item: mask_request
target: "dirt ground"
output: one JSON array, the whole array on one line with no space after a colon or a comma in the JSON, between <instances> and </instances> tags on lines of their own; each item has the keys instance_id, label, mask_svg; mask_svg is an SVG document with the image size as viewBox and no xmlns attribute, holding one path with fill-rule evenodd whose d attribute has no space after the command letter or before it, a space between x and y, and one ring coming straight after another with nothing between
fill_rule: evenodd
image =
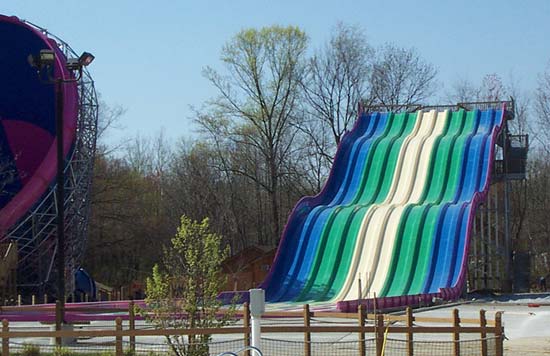
<instances>
[{"instance_id":1,"label":"dirt ground","mask_svg":"<svg viewBox=\"0 0 550 356\"><path fill-rule=\"evenodd\" d=\"M504 347L504 354L513 356L540 355L550 355L550 294L546 293L537 293L539 294L513 295L492 298L480 299L462 305L426 311L419 314L440 317L448 316L453 308L458 308L462 317L471 318L477 318L480 309L486 310L488 319L494 319L494 314L498 311L502 313L505 336Z\"/></svg>"},{"instance_id":2,"label":"dirt ground","mask_svg":"<svg viewBox=\"0 0 550 356\"><path fill-rule=\"evenodd\" d=\"M504 354L512 356L543 355L550 355L550 337L527 337L511 340L505 340L504 345ZM550 324L548 327L550 328Z\"/></svg>"}]
</instances>

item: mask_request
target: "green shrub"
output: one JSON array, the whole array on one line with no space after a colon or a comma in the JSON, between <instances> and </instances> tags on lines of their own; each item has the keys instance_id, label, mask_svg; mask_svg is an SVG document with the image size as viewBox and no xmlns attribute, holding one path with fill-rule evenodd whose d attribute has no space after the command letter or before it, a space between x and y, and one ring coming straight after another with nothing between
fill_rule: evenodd
<instances>
[{"instance_id":1,"label":"green shrub","mask_svg":"<svg viewBox=\"0 0 550 356\"><path fill-rule=\"evenodd\" d=\"M54 350L53 355L54 356L72 356L76 355L75 353L68 349L63 347L58 347Z\"/></svg>"},{"instance_id":2,"label":"green shrub","mask_svg":"<svg viewBox=\"0 0 550 356\"><path fill-rule=\"evenodd\" d=\"M21 352L21 356L40 356L40 349L38 346L30 344L24 344L23 347L23 351Z\"/></svg>"}]
</instances>

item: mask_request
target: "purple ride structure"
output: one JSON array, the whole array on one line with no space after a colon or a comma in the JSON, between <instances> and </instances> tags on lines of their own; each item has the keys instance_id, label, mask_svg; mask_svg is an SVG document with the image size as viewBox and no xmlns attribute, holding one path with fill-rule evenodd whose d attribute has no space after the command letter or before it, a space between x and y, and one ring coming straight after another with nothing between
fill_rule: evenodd
<instances>
[{"instance_id":1,"label":"purple ride structure","mask_svg":"<svg viewBox=\"0 0 550 356\"><path fill-rule=\"evenodd\" d=\"M64 202L65 220L65 262L66 290L73 290L74 273L78 268L85 244L90 206L90 189L96 143L96 132L98 113L97 97L93 81L88 71L84 69L81 78L74 78L73 73L67 69L67 59L78 57L67 43L36 25L16 18L0 15L0 188L0 243L16 242L18 250L17 284L20 294L50 294L54 289L56 271L55 260L58 249L56 235L57 228L56 219L58 208L56 202L56 141L56 85L44 81L29 63L29 55L37 56L41 50L53 50L56 56L53 68L54 80L65 81L62 85L63 115L63 155L65 159Z\"/></svg>"}]
</instances>

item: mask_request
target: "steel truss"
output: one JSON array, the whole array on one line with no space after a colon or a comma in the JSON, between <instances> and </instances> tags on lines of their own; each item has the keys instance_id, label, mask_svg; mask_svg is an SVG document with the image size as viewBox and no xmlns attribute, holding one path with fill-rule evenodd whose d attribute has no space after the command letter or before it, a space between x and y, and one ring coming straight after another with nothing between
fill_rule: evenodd
<instances>
[{"instance_id":1,"label":"steel truss","mask_svg":"<svg viewBox=\"0 0 550 356\"><path fill-rule=\"evenodd\" d=\"M529 265L517 266L518 262L524 260L524 256L514 250L512 239L512 217L513 210L522 208L511 204L511 195L514 188L522 195L526 182L525 160L529 145L528 135L520 135L512 134L509 130L508 120L506 120L495 148L495 157L490 188L486 199L478 208L474 223L469 253L467 286L469 291L482 290L509 292L529 291ZM514 148L524 149L525 156L518 158L513 151ZM513 107L508 114L509 119L513 119Z\"/></svg>"},{"instance_id":2,"label":"steel truss","mask_svg":"<svg viewBox=\"0 0 550 356\"><path fill-rule=\"evenodd\" d=\"M98 116L98 101L93 79L88 71L84 68L82 78L78 81L79 107L75 141L65 167L65 254L66 291L74 290L74 272L78 268L86 244L88 221L90 213L90 192L96 144L96 132ZM18 290L23 295L51 293L55 288L55 258L57 250L56 230L57 226L56 184L54 180L45 194L21 220L9 230L6 238L17 241L19 253L18 276ZM64 41L35 24L23 21L54 40L67 58L78 57L77 53Z\"/></svg>"}]
</instances>

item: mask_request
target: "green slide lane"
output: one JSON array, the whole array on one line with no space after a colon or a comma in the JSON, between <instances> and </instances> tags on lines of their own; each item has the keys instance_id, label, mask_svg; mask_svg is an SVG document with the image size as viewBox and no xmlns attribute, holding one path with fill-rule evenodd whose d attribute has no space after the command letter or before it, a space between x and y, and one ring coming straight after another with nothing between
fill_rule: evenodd
<instances>
[{"instance_id":1,"label":"green slide lane","mask_svg":"<svg viewBox=\"0 0 550 356\"><path fill-rule=\"evenodd\" d=\"M389 189L384 183L392 180L400 149L405 137L411 134L416 123L417 113L410 114L402 113L392 117L391 129L387 136L375 144L369 152L368 161L361 180L361 185L353 201L348 205L339 207L334 210L323 229L321 239L307 283L298 297L297 301L310 300L326 300L332 297L339 289L345 278L351 258L362 219L368 208L373 202L384 199Z\"/></svg>"},{"instance_id":2,"label":"green slide lane","mask_svg":"<svg viewBox=\"0 0 550 356\"><path fill-rule=\"evenodd\" d=\"M423 229L429 206L423 202L438 203L441 198L444 185L447 180L449 168L448 161L454 143L463 130L465 119L464 111L451 113L450 122L445 132L434 146L432 153L428 177L418 204L408 205L400 221L396 241L392 255L389 271L383 289L379 292L381 296L402 295L398 291L408 284L419 250L419 238Z\"/></svg>"}]
</instances>

